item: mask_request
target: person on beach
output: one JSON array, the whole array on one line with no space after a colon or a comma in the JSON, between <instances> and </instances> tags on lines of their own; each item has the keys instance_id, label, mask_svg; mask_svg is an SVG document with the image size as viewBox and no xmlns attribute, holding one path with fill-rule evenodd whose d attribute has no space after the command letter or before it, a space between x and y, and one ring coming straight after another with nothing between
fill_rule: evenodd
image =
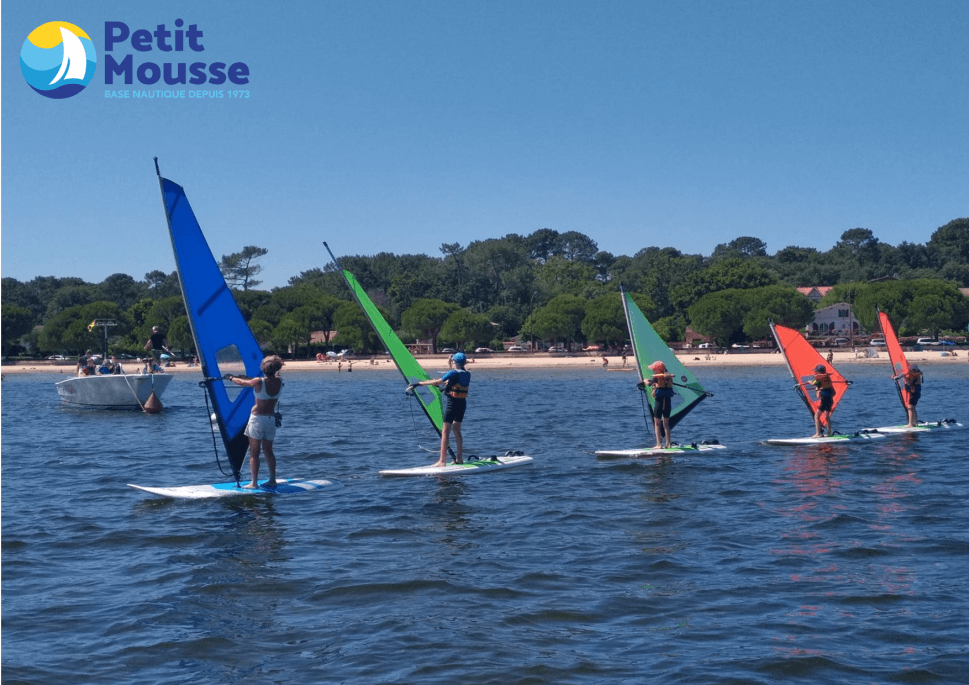
<instances>
[{"instance_id":1,"label":"person on beach","mask_svg":"<svg viewBox=\"0 0 969 685\"><path fill-rule=\"evenodd\" d=\"M255 401L245 433L249 440L251 482L245 489L259 489L258 475L260 464L260 451L264 451L269 472L269 478L261 487L271 488L276 486L276 462L273 445L276 430L279 424L275 410L283 383L277 375L284 364L278 355L266 356L259 367L266 378L256 378L240 377L228 374L224 378L237 385L254 388Z\"/></svg>"},{"instance_id":2,"label":"person on beach","mask_svg":"<svg viewBox=\"0 0 969 685\"><path fill-rule=\"evenodd\" d=\"M652 396L655 401L653 408L654 431L656 438L654 449L671 448L670 417L674 393L673 386L673 375L667 371L665 364L661 361L655 361L647 367L653 372L652 377L637 384L638 388L645 391L647 386L652 387Z\"/></svg>"},{"instance_id":3,"label":"person on beach","mask_svg":"<svg viewBox=\"0 0 969 685\"><path fill-rule=\"evenodd\" d=\"M151 350L151 353L155 360L160 360L162 352L170 352L168 346L168 342L164 334L161 333L158 326L153 326L151 335L145 345L144 349Z\"/></svg>"},{"instance_id":4,"label":"person on beach","mask_svg":"<svg viewBox=\"0 0 969 685\"><path fill-rule=\"evenodd\" d=\"M415 386L425 386L429 385L444 386L443 392L448 397L443 419L443 426L441 437L439 460L430 466L442 467L446 465L446 458L449 446L449 436L453 429L456 446L455 464L463 464L463 442L461 427L465 413L467 404L466 400L471 377L470 371L465 370L467 359L464 353L458 351L449 360L449 365L455 366L438 379L433 379L408 385L407 392L412 391Z\"/></svg>"},{"instance_id":5,"label":"person on beach","mask_svg":"<svg viewBox=\"0 0 969 685\"><path fill-rule=\"evenodd\" d=\"M917 364L911 364L907 373L893 376L893 380L903 378L905 390L909 393L909 398L907 407L908 421L907 427L914 427L918 425L917 411L916 407L921 395L922 379L923 375Z\"/></svg>"},{"instance_id":6,"label":"person on beach","mask_svg":"<svg viewBox=\"0 0 969 685\"><path fill-rule=\"evenodd\" d=\"M831 413L835 392L833 383L824 365L820 364L815 367L814 379L812 383L815 388L820 405L814 415L815 433L812 437L817 438L822 437L822 414L826 420L828 437L832 436L833 430L831 419Z\"/></svg>"}]
</instances>

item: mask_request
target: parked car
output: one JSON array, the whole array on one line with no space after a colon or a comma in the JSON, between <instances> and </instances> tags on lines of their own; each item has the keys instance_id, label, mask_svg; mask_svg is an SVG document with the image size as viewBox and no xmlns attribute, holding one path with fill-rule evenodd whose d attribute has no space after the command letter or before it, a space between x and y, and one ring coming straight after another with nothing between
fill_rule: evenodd
<instances>
[{"instance_id":1,"label":"parked car","mask_svg":"<svg viewBox=\"0 0 969 685\"><path fill-rule=\"evenodd\" d=\"M708 343L702 343L698 345L698 348L705 349L715 348L717 346L713 343L706 342Z\"/></svg>"},{"instance_id":2,"label":"parked car","mask_svg":"<svg viewBox=\"0 0 969 685\"><path fill-rule=\"evenodd\" d=\"M942 344L938 339L928 338L919 338L916 342L917 345L928 346L937 346Z\"/></svg>"},{"instance_id":3,"label":"parked car","mask_svg":"<svg viewBox=\"0 0 969 685\"><path fill-rule=\"evenodd\" d=\"M53 355L47 357L47 360L56 361L65 361L69 358L63 355Z\"/></svg>"},{"instance_id":4,"label":"parked car","mask_svg":"<svg viewBox=\"0 0 969 685\"><path fill-rule=\"evenodd\" d=\"M492 353L492 350L489 348L483 347L479 347L474 350L475 353Z\"/></svg>"},{"instance_id":5,"label":"parked car","mask_svg":"<svg viewBox=\"0 0 969 685\"><path fill-rule=\"evenodd\" d=\"M883 339L877 338L879 339L872 339L869 344L872 346L885 346L886 344L885 340Z\"/></svg>"},{"instance_id":6,"label":"parked car","mask_svg":"<svg viewBox=\"0 0 969 685\"><path fill-rule=\"evenodd\" d=\"M510 352L522 352L526 351L524 347L518 345L514 345L514 346L509 347L507 351Z\"/></svg>"},{"instance_id":7,"label":"parked car","mask_svg":"<svg viewBox=\"0 0 969 685\"><path fill-rule=\"evenodd\" d=\"M447 354L451 354L455 353L455 349L447 347L440 350L440 353Z\"/></svg>"},{"instance_id":8,"label":"parked car","mask_svg":"<svg viewBox=\"0 0 969 685\"><path fill-rule=\"evenodd\" d=\"M836 346L844 346L848 344L848 339L839 337L834 339L833 344Z\"/></svg>"}]
</instances>

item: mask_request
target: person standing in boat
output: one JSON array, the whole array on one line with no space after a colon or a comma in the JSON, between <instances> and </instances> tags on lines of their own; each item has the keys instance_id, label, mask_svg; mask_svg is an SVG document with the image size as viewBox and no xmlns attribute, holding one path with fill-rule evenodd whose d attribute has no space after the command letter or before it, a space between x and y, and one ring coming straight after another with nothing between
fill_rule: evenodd
<instances>
[{"instance_id":1,"label":"person standing in boat","mask_svg":"<svg viewBox=\"0 0 969 685\"><path fill-rule=\"evenodd\" d=\"M269 479L261 486L271 488L276 486L276 461L273 447L273 443L279 422L276 415L276 407L283 383L277 375L284 364L278 355L266 356L259 367L265 378L256 378L240 377L228 374L224 378L237 385L253 388L255 397L255 401L245 433L249 440L251 483L244 487L251 489L259 489L258 475L260 464L260 451L264 452L269 473Z\"/></svg>"},{"instance_id":2,"label":"person standing in boat","mask_svg":"<svg viewBox=\"0 0 969 685\"><path fill-rule=\"evenodd\" d=\"M449 446L449 439L452 428L455 437L456 449L455 464L463 464L463 439L461 431L461 427L466 410L468 390L472 374L464 368L467 362L465 354L457 351L449 360L449 364L455 367L446 372L442 378L424 381L408 385L407 392L411 391L416 386L425 386L430 385L443 386L447 401L444 413L441 437L439 460L431 466L441 467L446 466L446 458Z\"/></svg>"},{"instance_id":3,"label":"person standing in boat","mask_svg":"<svg viewBox=\"0 0 969 685\"><path fill-rule=\"evenodd\" d=\"M824 365L820 364L815 367L814 379L812 383L815 387L820 404L814 416L815 434L810 437L817 438L822 437L823 428L822 415L824 415L828 438L833 434L831 415L835 393L833 382Z\"/></svg>"},{"instance_id":4,"label":"person standing in boat","mask_svg":"<svg viewBox=\"0 0 969 685\"><path fill-rule=\"evenodd\" d=\"M655 401L653 407L654 432L656 437L656 444L653 449L670 448L672 443L671 438L670 419L672 404L672 399L674 395L673 386L673 376L667 369L662 361L655 361L647 367L653 372L652 377L637 384L640 389L645 391L647 386L652 386L652 395Z\"/></svg>"},{"instance_id":5,"label":"person standing in boat","mask_svg":"<svg viewBox=\"0 0 969 685\"><path fill-rule=\"evenodd\" d=\"M917 411L916 406L920 398L923 374L917 364L911 364L907 373L893 376L893 380L903 379L905 389L909 394L908 402L906 407L908 416L908 427L916 427L918 423Z\"/></svg>"},{"instance_id":6,"label":"person standing in boat","mask_svg":"<svg viewBox=\"0 0 969 685\"><path fill-rule=\"evenodd\" d=\"M152 327L152 332L144 348L144 349L149 350L156 361L160 360L162 352L166 352L170 353L168 346L168 342L164 334L161 333L157 325Z\"/></svg>"},{"instance_id":7,"label":"person standing in boat","mask_svg":"<svg viewBox=\"0 0 969 685\"><path fill-rule=\"evenodd\" d=\"M79 356L77 363L76 374L79 376L86 375L90 375L90 370L89 368L92 364L92 351L89 349L83 354Z\"/></svg>"}]
</instances>

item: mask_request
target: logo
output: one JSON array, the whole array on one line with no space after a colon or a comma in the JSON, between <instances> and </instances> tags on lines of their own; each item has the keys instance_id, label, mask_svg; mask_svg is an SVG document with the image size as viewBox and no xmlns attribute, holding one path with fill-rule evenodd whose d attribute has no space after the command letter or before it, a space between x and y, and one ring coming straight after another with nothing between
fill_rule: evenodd
<instances>
[{"instance_id":1,"label":"logo","mask_svg":"<svg viewBox=\"0 0 969 685\"><path fill-rule=\"evenodd\" d=\"M40 25L29 34L21 50L21 70L28 85L40 94L53 99L63 99L71 97L82 91L93 79L97 64L97 56L93 42L83 30L72 24L60 20Z\"/></svg>"}]
</instances>

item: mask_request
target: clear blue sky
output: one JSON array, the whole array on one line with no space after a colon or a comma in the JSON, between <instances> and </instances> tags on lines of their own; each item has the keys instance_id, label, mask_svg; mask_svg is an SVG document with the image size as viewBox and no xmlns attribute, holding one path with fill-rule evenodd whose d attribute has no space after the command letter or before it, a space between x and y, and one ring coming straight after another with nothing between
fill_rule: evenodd
<instances>
[{"instance_id":1,"label":"clear blue sky","mask_svg":"<svg viewBox=\"0 0 969 685\"><path fill-rule=\"evenodd\" d=\"M254 245L268 248L262 287L284 286L289 277L326 263L323 239L339 254L422 253L437 257L442 242L462 243L548 228L580 231L617 256L655 245L709 255L716 245L744 235L764 239L771 254L791 244L828 250L848 228L869 228L883 243L926 242L937 227L969 213L969 1L664 1L393 1L85 3L81 2L2 3L2 275L26 281L38 276L76 276L95 283L118 271L140 279L151 269L174 270L152 158L158 155L163 174L184 186L216 257ZM200 86L105 86L105 21L124 21L132 30L180 20L202 29L205 52L136 52L128 43L115 48L113 57L155 62L244 61L251 71L248 100L108 100L109 89L192 89ZM20 72L19 51L31 30L54 19L68 21L89 32L98 52L98 73L85 91L68 100L52 101L31 91Z\"/></svg>"}]
</instances>

